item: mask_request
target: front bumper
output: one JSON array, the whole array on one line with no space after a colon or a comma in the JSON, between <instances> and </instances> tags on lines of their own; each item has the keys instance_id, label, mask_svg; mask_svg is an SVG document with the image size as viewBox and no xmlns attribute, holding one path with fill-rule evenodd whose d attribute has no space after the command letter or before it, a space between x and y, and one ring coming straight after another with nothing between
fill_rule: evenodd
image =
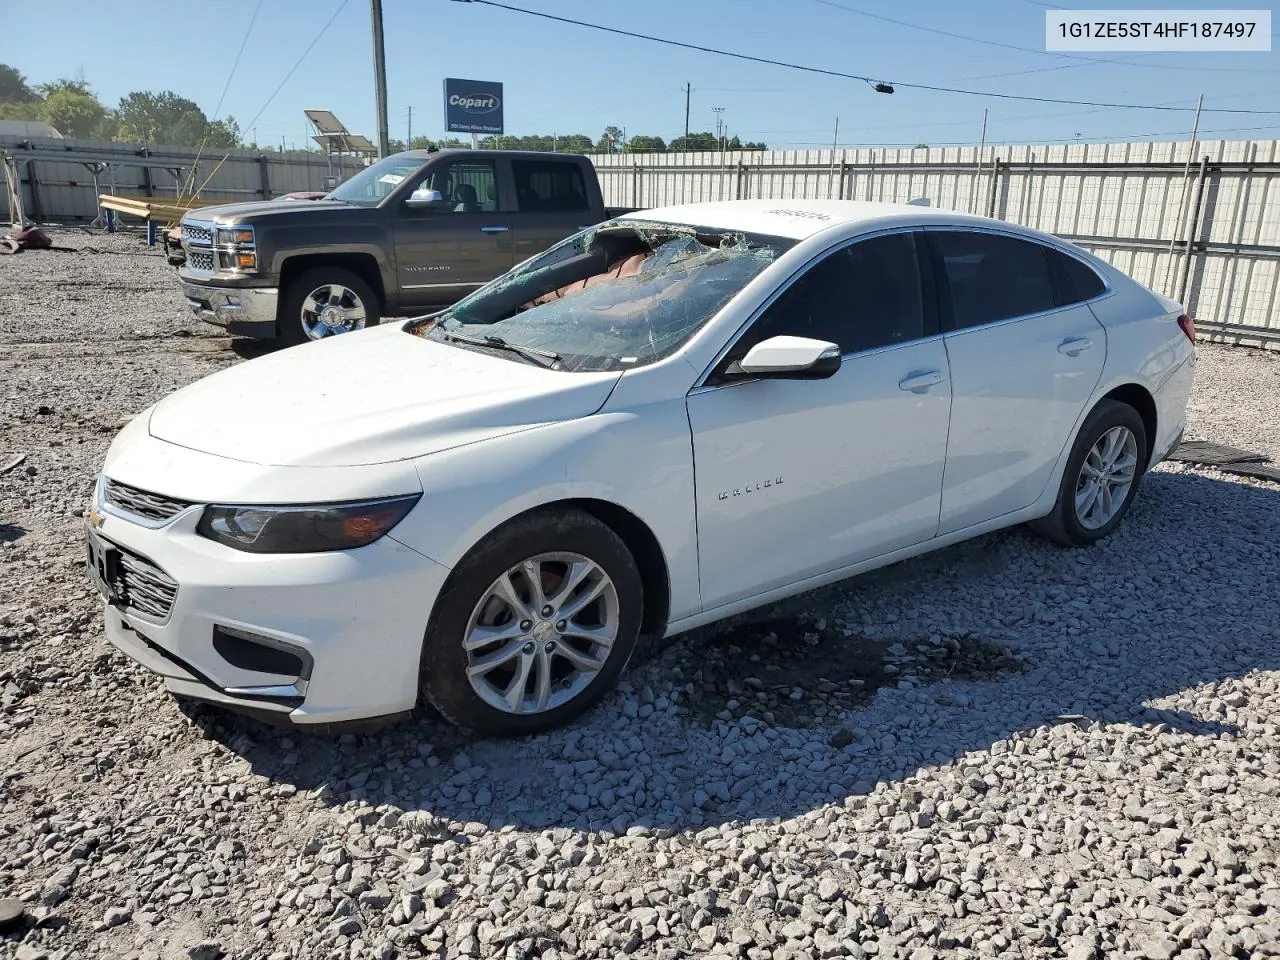
<instances>
[{"instance_id":1,"label":"front bumper","mask_svg":"<svg viewBox=\"0 0 1280 960\"><path fill-rule=\"evenodd\" d=\"M226 328L230 333L263 339L273 339L276 335L276 319L278 300L278 289L274 287L228 287L200 284L183 279L181 283L182 291L193 314L203 321Z\"/></svg>"},{"instance_id":2,"label":"front bumper","mask_svg":"<svg viewBox=\"0 0 1280 960\"><path fill-rule=\"evenodd\" d=\"M162 678L169 692L300 725L343 723L405 713L415 706L422 641L430 611L449 571L388 537L356 550L318 554L258 555L243 553L200 537L195 530L204 506L195 504L160 526L138 524L99 499L93 509L93 535L158 567L178 585L167 615L131 607L123 597L106 602L105 631L112 645ZM247 664L242 656L229 656L224 640L227 632L256 639L267 647L298 653L298 669L281 672L280 666Z\"/></svg>"}]
</instances>

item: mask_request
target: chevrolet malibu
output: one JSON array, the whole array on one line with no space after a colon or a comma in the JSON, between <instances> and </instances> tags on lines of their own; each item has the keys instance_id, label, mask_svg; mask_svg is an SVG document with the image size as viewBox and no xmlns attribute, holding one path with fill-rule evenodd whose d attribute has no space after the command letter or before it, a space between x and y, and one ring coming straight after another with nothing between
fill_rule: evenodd
<instances>
[{"instance_id":1,"label":"chevrolet malibu","mask_svg":"<svg viewBox=\"0 0 1280 960\"><path fill-rule=\"evenodd\" d=\"M689 205L629 215L574 235L440 313L293 347L209 376L146 409L113 441L88 514L89 572L106 599L106 634L117 647L162 677L170 692L305 726L394 717L427 700L449 719L481 734L520 735L561 724L590 707L614 684L642 636L673 634L979 534L1025 522L1062 545L1088 547L1121 524L1144 476L1179 440L1194 367L1194 325L1181 309L1073 244L1006 223L910 205L763 200Z\"/></svg>"}]
</instances>

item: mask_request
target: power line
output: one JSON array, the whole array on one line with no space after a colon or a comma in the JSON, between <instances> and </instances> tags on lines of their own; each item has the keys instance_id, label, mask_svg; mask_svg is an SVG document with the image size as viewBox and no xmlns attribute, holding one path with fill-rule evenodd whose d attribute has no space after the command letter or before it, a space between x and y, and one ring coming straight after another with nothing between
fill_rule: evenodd
<instances>
[{"instance_id":1,"label":"power line","mask_svg":"<svg viewBox=\"0 0 1280 960\"><path fill-rule=\"evenodd\" d=\"M258 120L286 83L312 50L345 7L350 0L341 0L338 6L330 17L320 29L311 42L298 58L276 87L258 112L247 125L251 127Z\"/></svg>"},{"instance_id":2,"label":"power line","mask_svg":"<svg viewBox=\"0 0 1280 960\"><path fill-rule=\"evenodd\" d=\"M619 29L514 6L492 0L453 0L453 2L474 3L540 18L618 35L741 60L817 74L859 81L875 85L877 80L871 77L766 58ZM1044 97L976 90L896 80L889 80L893 86L935 92L1010 100L1117 109L1152 110L1170 112L1194 112L1195 107L1183 107L1103 102ZM1272 111L1217 108L1203 112L1280 115L1280 110Z\"/></svg>"}]
</instances>

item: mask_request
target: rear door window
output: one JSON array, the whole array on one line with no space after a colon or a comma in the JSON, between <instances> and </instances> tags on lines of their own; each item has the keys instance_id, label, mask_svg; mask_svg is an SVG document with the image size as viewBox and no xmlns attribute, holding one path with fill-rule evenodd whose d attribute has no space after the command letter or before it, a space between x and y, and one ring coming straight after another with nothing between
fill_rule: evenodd
<instances>
[{"instance_id":1,"label":"rear door window","mask_svg":"<svg viewBox=\"0 0 1280 960\"><path fill-rule=\"evenodd\" d=\"M577 163L557 161L527 160L513 160L511 165L516 189L518 209L522 212L574 212L587 210L589 206L586 187L581 169Z\"/></svg>"},{"instance_id":2,"label":"rear door window","mask_svg":"<svg viewBox=\"0 0 1280 960\"><path fill-rule=\"evenodd\" d=\"M929 234L942 276L944 291L949 287L953 328L962 329L1052 310L1057 305L1045 248L1040 244L1007 236L973 231L937 231Z\"/></svg>"},{"instance_id":3,"label":"rear door window","mask_svg":"<svg viewBox=\"0 0 1280 960\"><path fill-rule=\"evenodd\" d=\"M1081 261L1060 251L1049 248L1045 248L1055 289L1058 306L1065 306L1090 300L1102 294L1106 288L1104 282L1094 270Z\"/></svg>"}]
</instances>

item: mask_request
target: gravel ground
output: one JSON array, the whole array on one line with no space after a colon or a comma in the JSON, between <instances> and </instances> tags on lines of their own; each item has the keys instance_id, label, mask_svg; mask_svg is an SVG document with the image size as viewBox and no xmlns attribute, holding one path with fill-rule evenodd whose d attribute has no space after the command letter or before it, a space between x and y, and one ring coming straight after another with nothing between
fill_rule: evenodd
<instances>
[{"instance_id":1,"label":"gravel ground","mask_svg":"<svg viewBox=\"0 0 1280 960\"><path fill-rule=\"evenodd\" d=\"M79 516L109 441L124 420L165 393L253 352L188 320L169 267L134 238L63 231L58 240L101 253L0 256L0 466L27 455L0 483L0 897L20 900L25 916L0 937L0 956L23 958L492 958L864 957L1183 958L1280 956L1280 486L1169 464L1149 476L1129 520L1092 551L1063 551L1019 530L992 535L652 647L616 694L574 727L522 742L469 741L429 715L382 734L323 739L173 702L156 681L105 645L100 609L82 573ZM1189 436L1252 447L1280 459L1280 355L1203 344Z\"/></svg>"}]
</instances>

